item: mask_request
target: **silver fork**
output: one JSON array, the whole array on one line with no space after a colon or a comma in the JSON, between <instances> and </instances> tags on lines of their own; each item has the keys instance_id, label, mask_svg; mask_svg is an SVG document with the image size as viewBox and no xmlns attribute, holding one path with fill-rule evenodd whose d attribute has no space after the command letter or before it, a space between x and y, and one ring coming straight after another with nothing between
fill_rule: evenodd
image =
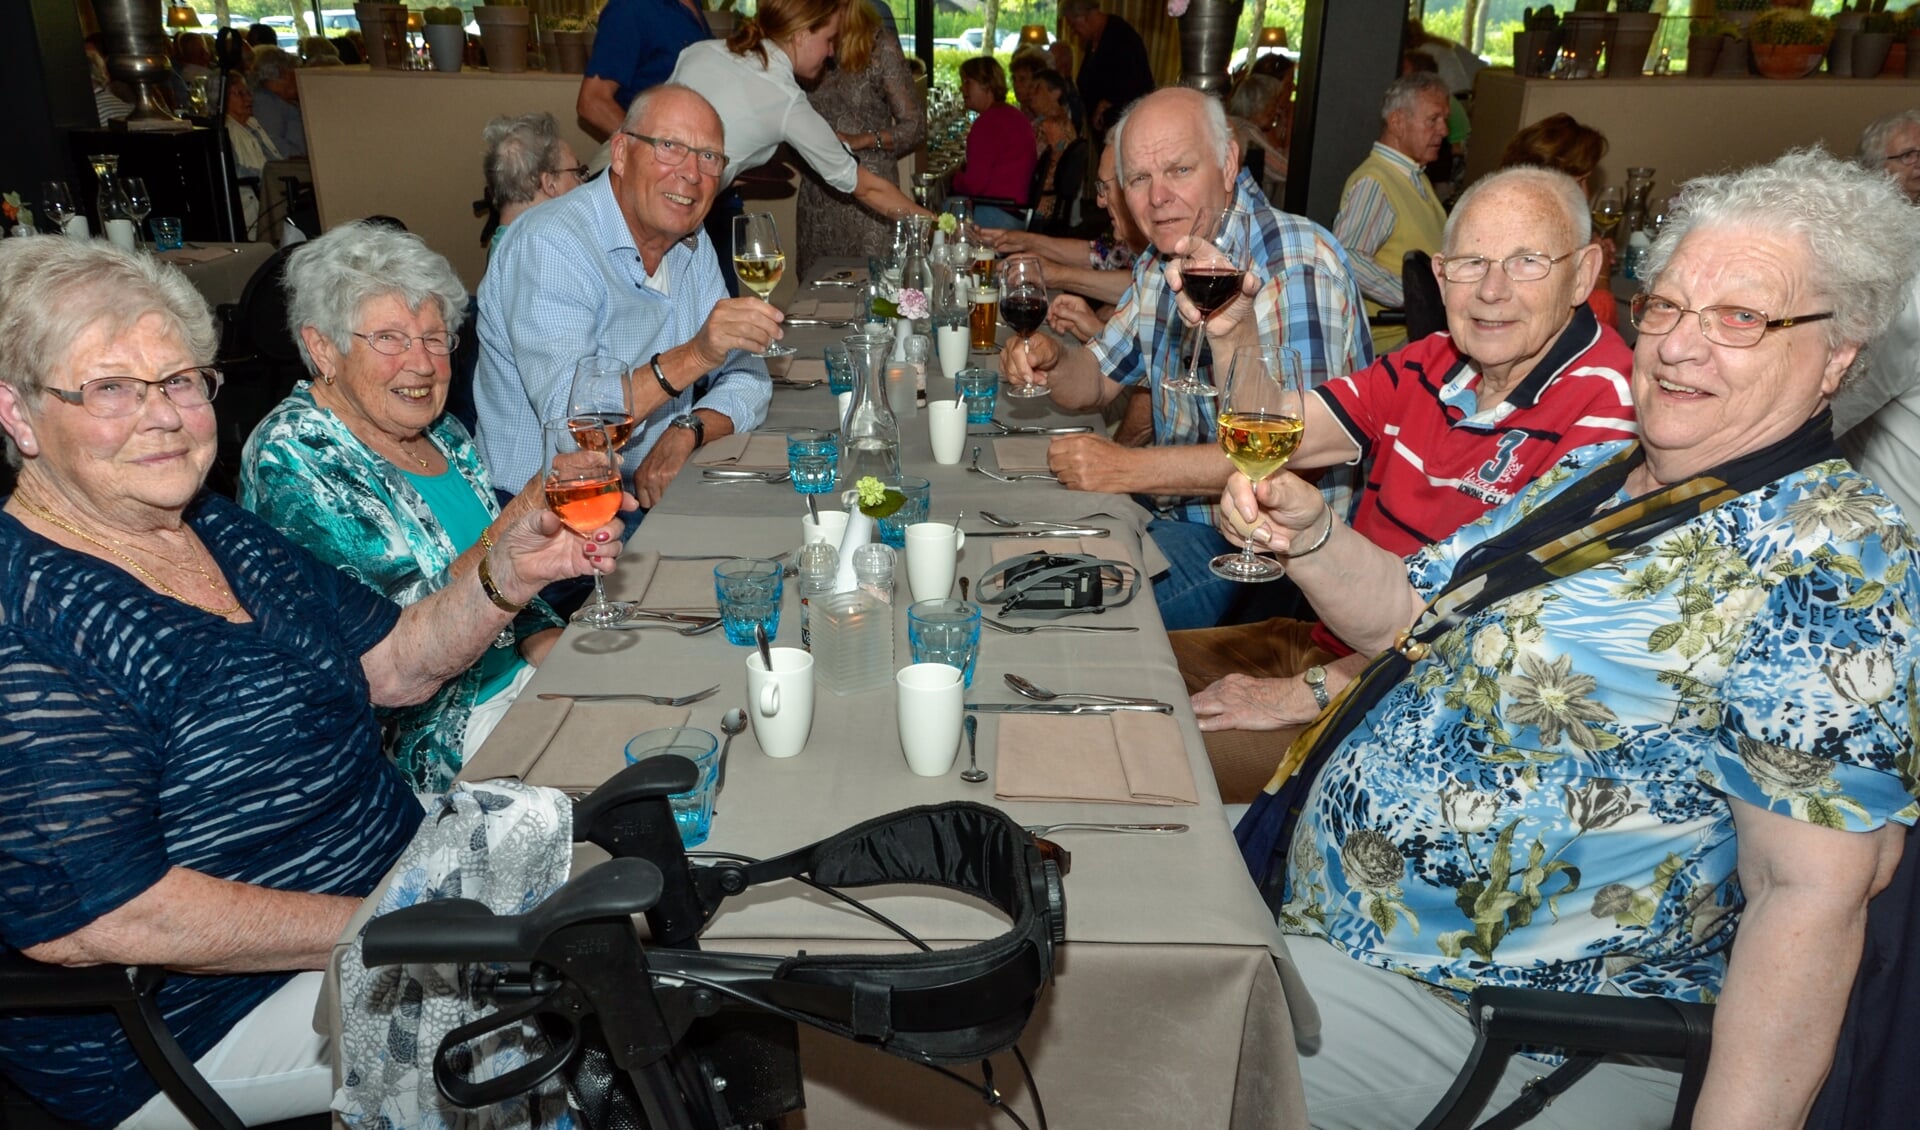
<instances>
[{"instance_id":1,"label":"silver fork","mask_svg":"<svg viewBox=\"0 0 1920 1130\"><path fill-rule=\"evenodd\" d=\"M689 705L703 700L713 695L720 689L719 684L687 695L669 697L635 692L594 694L541 693L536 696L542 700L572 700L578 702L618 701L643 701L663 706L675 707Z\"/></svg>"},{"instance_id":2,"label":"silver fork","mask_svg":"<svg viewBox=\"0 0 1920 1130\"><path fill-rule=\"evenodd\" d=\"M983 623L990 628L1006 634L1026 635L1044 631L1053 631L1091 633L1128 633L1140 631L1137 626L1101 626L1051 623L1028 625L1010 625L988 617L983 617Z\"/></svg>"},{"instance_id":3,"label":"silver fork","mask_svg":"<svg viewBox=\"0 0 1920 1130\"><path fill-rule=\"evenodd\" d=\"M1060 481L1052 473L1018 473L1009 475L987 470L979 465L978 461L981 454L981 448L976 445L973 449L973 461L968 470L1003 483L1011 483L1030 480Z\"/></svg>"}]
</instances>

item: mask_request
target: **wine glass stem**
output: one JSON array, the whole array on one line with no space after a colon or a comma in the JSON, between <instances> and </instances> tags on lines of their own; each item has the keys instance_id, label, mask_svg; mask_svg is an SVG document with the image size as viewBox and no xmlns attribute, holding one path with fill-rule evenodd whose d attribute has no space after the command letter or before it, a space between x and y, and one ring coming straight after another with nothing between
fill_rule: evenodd
<instances>
[{"instance_id":1,"label":"wine glass stem","mask_svg":"<svg viewBox=\"0 0 1920 1130\"><path fill-rule=\"evenodd\" d=\"M596 565L593 572L593 582L596 600L596 609L604 615L609 605L603 586L602 574Z\"/></svg>"},{"instance_id":2,"label":"wine glass stem","mask_svg":"<svg viewBox=\"0 0 1920 1130\"><path fill-rule=\"evenodd\" d=\"M1207 316L1203 315L1197 325L1198 333L1195 344L1187 380L1190 386L1198 383L1197 378L1197 372L1201 353L1206 344L1206 334Z\"/></svg>"}]
</instances>

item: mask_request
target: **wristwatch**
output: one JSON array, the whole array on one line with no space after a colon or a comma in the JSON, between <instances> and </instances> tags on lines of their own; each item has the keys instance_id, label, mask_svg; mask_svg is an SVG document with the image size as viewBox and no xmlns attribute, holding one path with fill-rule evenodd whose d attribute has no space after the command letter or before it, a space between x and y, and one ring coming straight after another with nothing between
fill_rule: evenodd
<instances>
[{"instance_id":1,"label":"wristwatch","mask_svg":"<svg viewBox=\"0 0 1920 1130\"><path fill-rule=\"evenodd\" d=\"M704 444L704 422L696 415L692 413L684 413L673 418L670 422L670 427L686 429L693 432L696 450Z\"/></svg>"},{"instance_id":2,"label":"wristwatch","mask_svg":"<svg viewBox=\"0 0 1920 1130\"><path fill-rule=\"evenodd\" d=\"M1326 687L1326 672L1323 666L1315 665L1306 669L1303 675L1304 682L1312 693L1319 708L1323 710L1329 705L1331 700Z\"/></svg>"}]
</instances>

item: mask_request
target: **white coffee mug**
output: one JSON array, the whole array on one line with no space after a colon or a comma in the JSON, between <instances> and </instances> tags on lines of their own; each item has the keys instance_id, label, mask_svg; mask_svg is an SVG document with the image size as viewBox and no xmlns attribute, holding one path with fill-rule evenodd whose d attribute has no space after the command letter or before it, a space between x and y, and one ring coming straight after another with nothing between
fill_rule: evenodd
<instances>
[{"instance_id":1,"label":"white coffee mug","mask_svg":"<svg viewBox=\"0 0 1920 1130\"><path fill-rule=\"evenodd\" d=\"M965 534L950 523L923 522L910 525L905 530L909 587L915 601L945 598L953 584L959 551L964 546Z\"/></svg>"},{"instance_id":2,"label":"white coffee mug","mask_svg":"<svg viewBox=\"0 0 1920 1130\"><path fill-rule=\"evenodd\" d=\"M844 426L847 414L852 402L853 392L849 391L835 394L837 409L836 418L839 422L837 426Z\"/></svg>"},{"instance_id":3,"label":"white coffee mug","mask_svg":"<svg viewBox=\"0 0 1920 1130\"><path fill-rule=\"evenodd\" d=\"M964 400L930 402L928 406L929 430L934 461L942 465L955 465L960 462L966 442L967 412Z\"/></svg>"},{"instance_id":4,"label":"white coffee mug","mask_svg":"<svg viewBox=\"0 0 1920 1130\"><path fill-rule=\"evenodd\" d=\"M838 547L842 541L849 519L845 511L822 510L818 513L819 523L815 523L812 515L803 515L801 519L803 543L827 542Z\"/></svg>"},{"instance_id":5,"label":"white coffee mug","mask_svg":"<svg viewBox=\"0 0 1920 1130\"><path fill-rule=\"evenodd\" d=\"M960 670L947 664L919 663L902 668L896 675L896 701L899 736L909 768L917 775L935 777L949 773L955 761L961 736L965 693Z\"/></svg>"},{"instance_id":6,"label":"white coffee mug","mask_svg":"<svg viewBox=\"0 0 1920 1130\"><path fill-rule=\"evenodd\" d=\"M939 361L945 376L951 379L962 369L966 367L969 355L969 329L966 324L952 326L944 325L938 327L936 333Z\"/></svg>"},{"instance_id":7,"label":"white coffee mug","mask_svg":"<svg viewBox=\"0 0 1920 1130\"><path fill-rule=\"evenodd\" d=\"M801 752L809 737L814 707L813 656L804 650L783 647L769 649L774 669L770 673L764 668L758 650L753 652L745 659L749 707L748 712L755 738L764 753L773 758L790 758Z\"/></svg>"}]
</instances>

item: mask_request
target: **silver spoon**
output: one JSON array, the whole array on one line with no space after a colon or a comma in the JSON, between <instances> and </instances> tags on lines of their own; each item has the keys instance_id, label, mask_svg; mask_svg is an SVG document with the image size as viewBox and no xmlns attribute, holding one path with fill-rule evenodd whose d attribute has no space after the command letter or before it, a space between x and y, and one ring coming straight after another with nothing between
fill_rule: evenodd
<instances>
[{"instance_id":1,"label":"silver spoon","mask_svg":"<svg viewBox=\"0 0 1920 1130\"><path fill-rule=\"evenodd\" d=\"M748 717L745 710L736 706L728 710L723 716L720 723L721 731L725 738L717 760L717 775L716 794L725 789L728 751L733 738L748 728Z\"/></svg>"},{"instance_id":2,"label":"silver spoon","mask_svg":"<svg viewBox=\"0 0 1920 1130\"><path fill-rule=\"evenodd\" d=\"M959 774L960 778L969 783L982 783L988 779L988 774L977 766L976 736L977 732L977 717L969 714L965 719L965 732L969 749L969 766Z\"/></svg>"},{"instance_id":3,"label":"silver spoon","mask_svg":"<svg viewBox=\"0 0 1920 1130\"><path fill-rule=\"evenodd\" d=\"M1157 703L1157 700L1133 697L1071 692L1060 694L1040 686L1016 674L1008 673L1003 677L1007 685L1022 696L1037 701L1048 702L1063 698L1079 699L1094 702L1125 704L1142 704Z\"/></svg>"}]
</instances>

